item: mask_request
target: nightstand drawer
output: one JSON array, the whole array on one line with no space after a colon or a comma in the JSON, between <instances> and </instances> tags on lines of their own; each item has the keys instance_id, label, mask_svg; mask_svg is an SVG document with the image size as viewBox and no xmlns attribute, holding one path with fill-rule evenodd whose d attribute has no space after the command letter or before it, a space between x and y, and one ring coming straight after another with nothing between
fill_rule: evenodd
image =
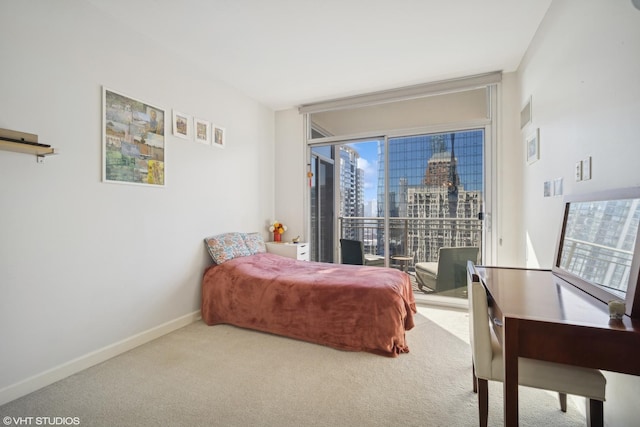
<instances>
[{"instance_id":1,"label":"nightstand drawer","mask_svg":"<svg viewBox=\"0 0 640 427\"><path fill-rule=\"evenodd\" d=\"M310 260L309 247L308 243L298 243L300 244L295 244L297 247L297 255L296 259L305 261L309 261Z\"/></svg>"}]
</instances>

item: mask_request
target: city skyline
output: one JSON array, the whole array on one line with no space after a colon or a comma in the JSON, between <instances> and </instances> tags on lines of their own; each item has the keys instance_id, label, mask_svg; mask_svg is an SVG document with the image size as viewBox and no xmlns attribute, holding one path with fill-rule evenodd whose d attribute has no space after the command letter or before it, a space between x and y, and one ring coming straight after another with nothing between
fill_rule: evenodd
<instances>
[{"instance_id":1,"label":"city skyline","mask_svg":"<svg viewBox=\"0 0 640 427\"><path fill-rule=\"evenodd\" d=\"M478 214L482 211L483 165L483 149L484 135L482 130L394 138L389 139L386 151L384 140L375 140L339 146L341 238L364 241L366 252L383 257L386 242L390 256L412 254L415 260L430 262L437 260L440 247L481 247L481 225L478 221ZM382 227L376 218L388 216L390 221L389 226ZM388 193L385 197L386 186L385 178L389 180ZM385 198L389 202L388 210L384 205Z\"/></svg>"},{"instance_id":2,"label":"city skyline","mask_svg":"<svg viewBox=\"0 0 640 427\"><path fill-rule=\"evenodd\" d=\"M400 184L403 179L408 187L419 187L423 186L429 160L437 153L450 153L451 147L451 135L455 135L455 143L454 150L457 171L460 178L460 186L468 191L483 191L483 160L484 130L459 131L461 132L389 138L389 193L398 193ZM358 167L364 175L363 179L364 195L363 204L368 205L373 201L377 204L380 192L380 184L383 178L384 169L380 162L384 160L384 154L382 150L384 139L374 139L367 141L346 144L359 154Z\"/></svg>"},{"instance_id":3,"label":"city skyline","mask_svg":"<svg viewBox=\"0 0 640 427\"><path fill-rule=\"evenodd\" d=\"M482 226L478 219L483 203L484 129L405 137L389 138L386 153L384 139L374 139L366 141L313 147L313 171L319 175L314 178L315 195L311 198L316 203L312 209L319 228L324 230L322 241L333 238L325 232L331 227L334 214L339 218L339 238L364 241L366 253L380 256L404 254L413 254L416 262L432 262L437 259L439 247L481 247ZM330 249L317 259L332 260L331 244L327 241L322 247ZM389 191L385 198L385 166L388 167ZM382 226L379 218L389 216L389 224ZM386 198L389 202L389 210L383 205ZM318 212L317 207L326 209Z\"/></svg>"}]
</instances>

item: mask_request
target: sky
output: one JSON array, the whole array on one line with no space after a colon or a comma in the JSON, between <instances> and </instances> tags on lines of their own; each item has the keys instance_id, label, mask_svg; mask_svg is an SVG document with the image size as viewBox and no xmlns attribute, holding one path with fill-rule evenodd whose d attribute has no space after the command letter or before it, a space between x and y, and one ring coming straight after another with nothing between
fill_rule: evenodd
<instances>
[{"instance_id":1,"label":"sky","mask_svg":"<svg viewBox=\"0 0 640 427\"><path fill-rule=\"evenodd\" d=\"M365 201L374 200L377 198L378 161L378 152L377 141L370 142L355 144L349 144L359 152L360 156L358 160L358 168L364 170Z\"/></svg>"}]
</instances>

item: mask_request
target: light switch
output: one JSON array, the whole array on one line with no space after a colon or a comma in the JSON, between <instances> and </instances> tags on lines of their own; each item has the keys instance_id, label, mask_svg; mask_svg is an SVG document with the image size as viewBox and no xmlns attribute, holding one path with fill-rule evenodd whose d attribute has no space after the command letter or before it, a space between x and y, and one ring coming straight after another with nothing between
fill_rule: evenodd
<instances>
[{"instance_id":1,"label":"light switch","mask_svg":"<svg viewBox=\"0 0 640 427\"><path fill-rule=\"evenodd\" d=\"M583 177L582 161L578 161L575 165L575 181L577 182L582 181Z\"/></svg>"}]
</instances>

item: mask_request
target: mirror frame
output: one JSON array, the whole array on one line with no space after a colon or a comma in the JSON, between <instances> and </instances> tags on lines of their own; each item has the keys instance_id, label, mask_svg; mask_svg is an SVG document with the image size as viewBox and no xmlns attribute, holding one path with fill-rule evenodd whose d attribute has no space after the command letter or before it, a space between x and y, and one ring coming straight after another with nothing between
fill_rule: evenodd
<instances>
[{"instance_id":1,"label":"mirror frame","mask_svg":"<svg viewBox=\"0 0 640 427\"><path fill-rule=\"evenodd\" d=\"M563 219L556 247L556 251L552 270L553 274L561 278L605 303L614 299L618 300L621 298L605 288L582 278L560 267L566 224L571 203L578 202L636 199L640 199L640 186L632 188L619 189L576 195L566 196L563 201ZM640 227L639 225L635 243L625 301L625 313L632 318L640 318Z\"/></svg>"}]
</instances>

